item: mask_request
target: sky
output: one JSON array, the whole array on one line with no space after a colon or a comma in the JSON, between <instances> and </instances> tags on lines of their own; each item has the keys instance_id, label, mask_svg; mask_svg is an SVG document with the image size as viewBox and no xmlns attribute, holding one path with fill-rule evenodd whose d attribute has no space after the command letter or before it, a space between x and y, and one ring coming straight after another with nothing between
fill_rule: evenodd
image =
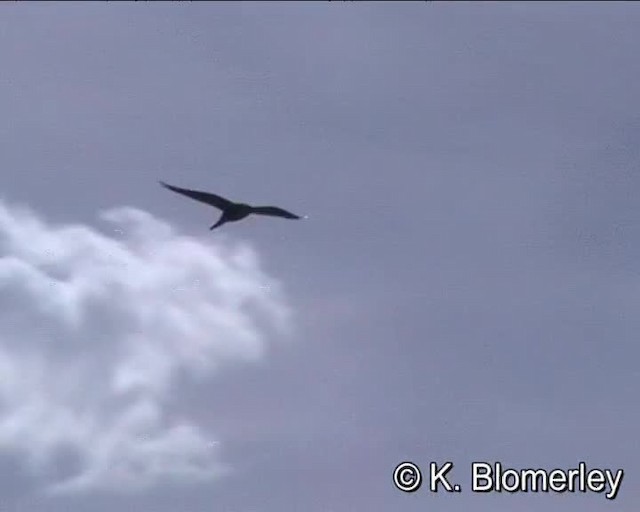
<instances>
[{"instance_id":1,"label":"sky","mask_svg":"<svg viewBox=\"0 0 640 512\"><path fill-rule=\"evenodd\" d=\"M639 3L522 2L68 3L15 2L1 5L0 44L0 508L7 511L120 510L241 512L455 511L635 511L640 495L638 332L640 328L640 62ZM597 493L472 493L468 486L473 461L498 462L509 468L575 468L582 460L591 468L623 469L626 474L614 503ZM159 187L158 180L251 203L277 205L309 218L299 221L253 217L209 232L219 213ZM400 492L393 486L392 471L402 461L452 463L461 493Z\"/></svg>"}]
</instances>

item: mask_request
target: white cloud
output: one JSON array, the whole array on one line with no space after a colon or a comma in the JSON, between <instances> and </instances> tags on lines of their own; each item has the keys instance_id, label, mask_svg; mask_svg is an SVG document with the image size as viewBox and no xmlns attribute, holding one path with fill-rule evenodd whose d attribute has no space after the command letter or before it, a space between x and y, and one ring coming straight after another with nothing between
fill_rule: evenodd
<instances>
[{"instance_id":1,"label":"white cloud","mask_svg":"<svg viewBox=\"0 0 640 512\"><path fill-rule=\"evenodd\" d=\"M171 422L165 406L174 391L179 371L195 377L209 376L220 364L254 360L262 357L270 333L277 337L288 333L292 317L277 282L264 274L251 247L178 236L168 225L139 210L123 208L106 212L101 217L112 229L109 235L83 225L51 226L29 211L0 204L0 450L18 453L32 473L48 479L48 490L63 492L92 489L137 489L168 479L192 481L214 477L223 469L217 458L214 439L193 421ZM54 479L61 454L74 454L74 472Z\"/></svg>"}]
</instances>

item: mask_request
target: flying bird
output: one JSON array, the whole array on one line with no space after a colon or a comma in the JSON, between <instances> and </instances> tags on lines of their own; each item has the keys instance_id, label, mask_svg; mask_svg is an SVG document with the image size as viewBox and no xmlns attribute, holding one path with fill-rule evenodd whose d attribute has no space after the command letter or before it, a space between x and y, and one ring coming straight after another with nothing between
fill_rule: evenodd
<instances>
[{"instance_id":1,"label":"flying bird","mask_svg":"<svg viewBox=\"0 0 640 512\"><path fill-rule=\"evenodd\" d=\"M174 192L178 193L195 200L208 204L217 208L222 211L222 215L216 223L208 229L212 230L228 222L238 221L252 214L256 214L279 217L290 219L301 219L301 217L281 208L273 206L252 206L248 204L234 202L212 193L187 189L170 185L160 180L162 186Z\"/></svg>"}]
</instances>

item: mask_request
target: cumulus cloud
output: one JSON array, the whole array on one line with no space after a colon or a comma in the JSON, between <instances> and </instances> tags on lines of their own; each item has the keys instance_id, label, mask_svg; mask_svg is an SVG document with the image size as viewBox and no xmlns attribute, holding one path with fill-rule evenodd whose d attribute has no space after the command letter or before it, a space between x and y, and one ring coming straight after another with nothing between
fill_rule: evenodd
<instances>
[{"instance_id":1,"label":"cumulus cloud","mask_svg":"<svg viewBox=\"0 0 640 512\"><path fill-rule=\"evenodd\" d=\"M191 418L171 419L167 409L169 400L176 392L177 377L208 377L221 365L260 359L269 341L288 334L292 318L278 282L263 273L255 252L247 245L195 239L179 235L167 224L140 210L121 208L102 213L103 232L86 225L51 226L31 211L0 203L0 451L17 453L29 471L47 481L47 490L58 492L98 489L139 489L167 480L194 481L212 478L225 469L216 454L214 438ZM60 476L60 460L65 461L64 475Z\"/></svg>"}]
</instances>

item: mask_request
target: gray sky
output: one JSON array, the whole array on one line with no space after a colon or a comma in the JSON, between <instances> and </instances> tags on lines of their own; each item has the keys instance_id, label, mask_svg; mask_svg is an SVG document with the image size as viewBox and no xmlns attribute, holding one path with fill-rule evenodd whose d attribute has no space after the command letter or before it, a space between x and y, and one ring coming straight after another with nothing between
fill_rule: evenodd
<instances>
[{"instance_id":1,"label":"gray sky","mask_svg":"<svg viewBox=\"0 0 640 512\"><path fill-rule=\"evenodd\" d=\"M19 511L108 510L267 512L419 511L435 507L453 511L565 511L634 510L640 498L637 389L640 219L639 5L635 3L34 3L3 4L0 20L0 303L0 508ZM625 469L626 474L615 504L599 494L473 494L468 488L471 461L499 461L510 467L572 468L582 461L595 468ZM208 232L218 213L159 188L158 179L255 203L276 204L311 217L303 222L253 218ZM403 494L392 487L391 472L402 461L454 461L461 494Z\"/></svg>"}]
</instances>

